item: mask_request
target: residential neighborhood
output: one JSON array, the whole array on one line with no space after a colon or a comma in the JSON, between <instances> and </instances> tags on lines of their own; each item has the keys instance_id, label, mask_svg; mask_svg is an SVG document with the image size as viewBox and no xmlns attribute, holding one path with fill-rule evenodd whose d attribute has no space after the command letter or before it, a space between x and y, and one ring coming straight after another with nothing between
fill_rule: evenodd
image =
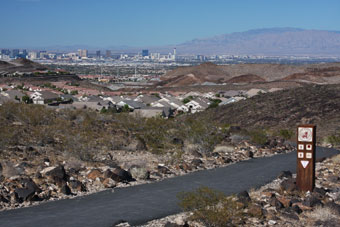
<instances>
[{"instance_id":1,"label":"residential neighborhood","mask_svg":"<svg viewBox=\"0 0 340 227\"><path fill-rule=\"evenodd\" d=\"M150 117L161 116L166 118L175 116L181 113L194 113L202 111L210 107L215 107L219 105L226 105L246 99L262 93L271 92L277 90L266 91L259 89L251 89L247 91L240 91L234 90L215 92L210 92L204 93L191 91L186 93L184 92L179 93L173 92L159 93L151 92L147 93L101 92L93 88L88 88L82 87L69 81L57 81L37 86L32 84L0 84L0 105L6 102L23 102L29 104L45 105L51 108L66 108L81 109L86 108L104 112L109 111L119 112L126 111L146 117Z\"/></svg>"}]
</instances>

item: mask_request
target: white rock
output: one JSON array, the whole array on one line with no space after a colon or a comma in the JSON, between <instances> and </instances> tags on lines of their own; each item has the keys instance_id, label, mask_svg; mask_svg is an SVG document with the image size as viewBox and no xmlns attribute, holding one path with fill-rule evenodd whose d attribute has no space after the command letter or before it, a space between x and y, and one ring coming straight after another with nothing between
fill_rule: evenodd
<instances>
[{"instance_id":1,"label":"white rock","mask_svg":"<svg viewBox=\"0 0 340 227\"><path fill-rule=\"evenodd\" d=\"M184 221L182 216L180 216L176 218L175 217L174 222L178 225L184 225L185 223L185 221Z\"/></svg>"},{"instance_id":2,"label":"white rock","mask_svg":"<svg viewBox=\"0 0 340 227\"><path fill-rule=\"evenodd\" d=\"M39 172L44 175L45 174L50 171L56 168L55 166L51 166L53 167L48 167L44 169L41 171Z\"/></svg>"},{"instance_id":3,"label":"white rock","mask_svg":"<svg viewBox=\"0 0 340 227\"><path fill-rule=\"evenodd\" d=\"M270 225L275 225L277 222L273 220L269 220L268 223Z\"/></svg>"}]
</instances>

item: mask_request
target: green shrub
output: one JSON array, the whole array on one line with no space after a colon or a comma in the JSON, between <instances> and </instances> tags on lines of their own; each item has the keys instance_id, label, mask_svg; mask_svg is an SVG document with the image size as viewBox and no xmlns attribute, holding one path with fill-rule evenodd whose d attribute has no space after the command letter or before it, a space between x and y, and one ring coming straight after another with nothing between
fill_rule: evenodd
<instances>
[{"instance_id":1,"label":"green shrub","mask_svg":"<svg viewBox=\"0 0 340 227\"><path fill-rule=\"evenodd\" d=\"M194 212L190 218L191 220L196 221L202 222L206 226L217 226L215 227L234 226L240 224L244 217L243 210L241 204L239 204L234 196L227 197L222 193L207 187L201 187L192 192L183 192L178 194L179 202L180 207L185 211Z\"/></svg>"},{"instance_id":2,"label":"green shrub","mask_svg":"<svg viewBox=\"0 0 340 227\"><path fill-rule=\"evenodd\" d=\"M175 143L173 139L179 139L186 142L197 145L202 153L208 152L212 151L215 146L222 141L228 133L228 128L220 125L211 121L208 117L184 116L172 119L164 119L160 117L149 118L145 118L138 116L132 116L128 113L113 114L116 109L102 109L101 113L85 109L78 110L64 109L57 111L47 108L42 105L28 105L13 103L5 103L0 108L0 148L24 144L49 144L58 150L84 160L91 160L99 151L114 150L121 149L129 145L131 142L137 139L144 142L148 151L159 154L169 153L174 159L174 161L181 161L183 143Z\"/></svg>"},{"instance_id":3,"label":"green shrub","mask_svg":"<svg viewBox=\"0 0 340 227\"><path fill-rule=\"evenodd\" d=\"M210 99L211 102L208 108L214 108L218 107L219 103L223 102L219 99Z\"/></svg>"},{"instance_id":4,"label":"green shrub","mask_svg":"<svg viewBox=\"0 0 340 227\"><path fill-rule=\"evenodd\" d=\"M326 141L332 145L333 146L339 146L340 144L340 136L339 134L335 134L327 137Z\"/></svg>"},{"instance_id":5,"label":"green shrub","mask_svg":"<svg viewBox=\"0 0 340 227\"><path fill-rule=\"evenodd\" d=\"M78 91L77 90L73 90L69 93L72 95L77 95L78 93Z\"/></svg>"},{"instance_id":6,"label":"green shrub","mask_svg":"<svg viewBox=\"0 0 340 227\"><path fill-rule=\"evenodd\" d=\"M199 145L201 150L199 151L202 153L206 153L212 151L215 146L223 140L227 133L219 124L211 121L208 116L204 115L206 116L196 117L189 116L180 120L175 127L179 128L178 134L183 138L190 142L190 143Z\"/></svg>"},{"instance_id":7,"label":"green shrub","mask_svg":"<svg viewBox=\"0 0 340 227\"><path fill-rule=\"evenodd\" d=\"M279 136L282 137L287 140L291 139L294 134L291 130L285 129L281 129L279 132Z\"/></svg>"},{"instance_id":8,"label":"green shrub","mask_svg":"<svg viewBox=\"0 0 340 227\"><path fill-rule=\"evenodd\" d=\"M181 101L185 104L190 102L191 100L188 98L186 98Z\"/></svg>"},{"instance_id":9,"label":"green shrub","mask_svg":"<svg viewBox=\"0 0 340 227\"><path fill-rule=\"evenodd\" d=\"M29 104L33 103L33 100L28 96L26 95L22 97L22 101L27 104Z\"/></svg>"},{"instance_id":10,"label":"green shrub","mask_svg":"<svg viewBox=\"0 0 340 227\"><path fill-rule=\"evenodd\" d=\"M260 145L265 145L268 140L266 132L264 130L258 129L259 130L254 130L250 132L251 140L254 143Z\"/></svg>"}]
</instances>

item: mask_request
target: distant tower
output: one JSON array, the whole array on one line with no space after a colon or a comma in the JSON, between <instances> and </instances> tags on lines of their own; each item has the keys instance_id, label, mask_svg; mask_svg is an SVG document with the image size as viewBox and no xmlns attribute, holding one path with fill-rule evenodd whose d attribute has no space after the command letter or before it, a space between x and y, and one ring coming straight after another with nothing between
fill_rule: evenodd
<instances>
[{"instance_id":1,"label":"distant tower","mask_svg":"<svg viewBox=\"0 0 340 227\"><path fill-rule=\"evenodd\" d=\"M26 49L23 49L22 52L22 56L23 54L26 58L27 54L28 54Z\"/></svg>"},{"instance_id":2,"label":"distant tower","mask_svg":"<svg viewBox=\"0 0 340 227\"><path fill-rule=\"evenodd\" d=\"M142 50L142 57L150 56L149 55L149 50Z\"/></svg>"},{"instance_id":3,"label":"distant tower","mask_svg":"<svg viewBox=\"0 0 340 227\"><path fill-rule=\"evenodd\" d=\"M11 57L14 58L18 57L19 53L20 53L19 49L13 49L11 53Z\"/></svg>"},{"instance_id":4,"label":"distant tower","mask_svg":"<svg viewBox=\"0 0 340 227\"><path fill-rule=\"evenodd\" d=\"M99 50L97 51L96 52L96 57L99 58L101 57L101 51Z\"/></svg>"},{"instance_id":5,"label":"distant tower","mask_svg":"<svg viewBox=\"0 0 340 227\"><path fill-rule=\"evenodd\" d=\"M174 48L173 51L173 55L176 56L176 48Z\"/></svg>"},{"instance_id":6,"label":"distant tower","mask_svg":"<svg viewBox=\"0 0 340 227\"><path fill-rule=\"evenodd\" d=\"M29 59L34 60L38 58L38 53L36 52L29 52L28 55Z\"/></svg>"},{"instance_id":7,"label":"distant tower","mask_svg":"<svg viewBox=\"0 0 340 227\"><path fill-rule=\"evenodd\" d=\"M82 58L87 58L88 56L88 50L84 49L79 49L78 52L78 56L80 56Z\"/></svg>"},{"instance_id":8,"label":"distant tower","mask_svg":"<svg viewBox=\"0 0 340 227\"><path fill-rule=\"evenodd\" d=\"M111 58L111 51L110 50L106 50L106 58Z\"/></svg>"}]
</instances>

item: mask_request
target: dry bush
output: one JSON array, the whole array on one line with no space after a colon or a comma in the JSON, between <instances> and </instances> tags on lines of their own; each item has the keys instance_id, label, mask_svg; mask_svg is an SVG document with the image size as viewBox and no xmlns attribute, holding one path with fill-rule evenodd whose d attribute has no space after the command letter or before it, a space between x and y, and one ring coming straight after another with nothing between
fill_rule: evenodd
<instances>
[{"instance_id":1,"label":"dry bush","mask_svg":"<svg viewBox=\"0 0 340 227\"><path fill-rule=\"evenodd\" d=\"M197 119L194 117L187 117L172 119L164 119L159 117L149 118L145 118L138 116L132 116L126 113L112 114L101 114L97 112L89 110L60 110L56 111L40 105L32 105L9 103L0 107L0 148L4 148L7 146L28 144L45 146L47 144L62 152L68 153L77 158L84 161L94 161L95 154L102 151L122 149L126 148L133 141L140 141L151 152L157 154L162 154L170 152L174 152L174 159L180 159L184 140L196 145L202 153L212 151L215 145L217 144L225 137L226 133L222 128L212 122L208 119Z\"/></svg>"},{"instance_id":2,"label":"dry bush","mask_svg":"<svg viewBox=\"0 0 340 227\"><path fill-rule=\"evenodd\" d=\"M338 147L340 144L340 135L339 133L335 133L337 134L334 134L330 136L329 135L326 139L326 142L330 143L332 146Z\"/></svg>"},{"instance_id":3,"label":"dry bush","mask_svg":"<svg viewBox=\"0 0 340 227\"><path fill-rule=\"evenodd\" d=\"M340 164L340 155L337 155L331 158L331 159L334 163L339 164Z\"/></svg>"},{"instance_id":4,"label":"dry bush","mask_svg":"<svg viewBox=\"0 0 340 227\"><path fill-rule=\"evenodd\" d=\"M333 210L327 207L324 207L318 206L311 212L307 215L315 221L326 223L335 223L339 224L339 218Z\"/></svg>"},{"instance_id":5,"label":"dry bush","mask_svg":"<svg viewBox=\"0 0 340 227\"><path fill-rule=\"evenodd\" d=\"M189 211L194 212L190 218L192 220L202 222L206 226L222 227L227 226L234 226L238 225L243 222L244 217L243 208L236 200L234 196L227 197L222 193L206 187L201 187L196 190L192 192L186 192L178 194L178 197L180 201L179 205L181 206L184 211Z\"/></svg>"}]
</instances>

